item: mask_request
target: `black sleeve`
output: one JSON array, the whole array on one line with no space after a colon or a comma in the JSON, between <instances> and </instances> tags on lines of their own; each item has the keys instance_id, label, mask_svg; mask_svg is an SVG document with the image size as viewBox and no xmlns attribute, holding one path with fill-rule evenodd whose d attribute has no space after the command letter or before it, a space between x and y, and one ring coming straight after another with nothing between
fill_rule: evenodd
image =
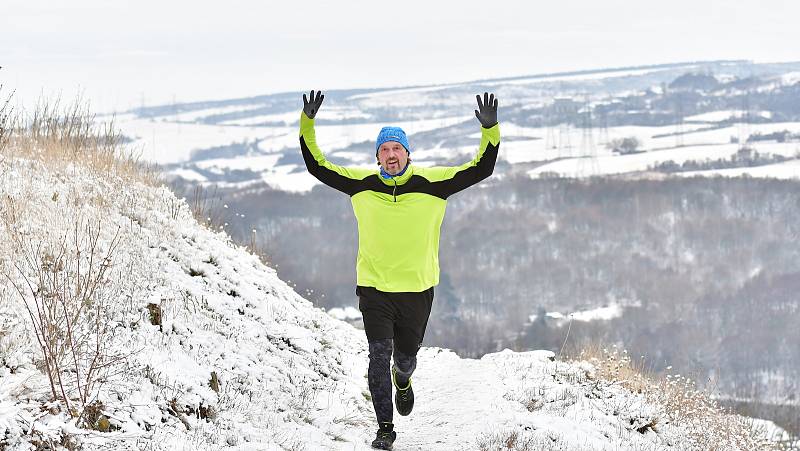
<instances>
[{"instance_id":1,"label":"black sleeve","mask_svg":"<svg viewBox=\"0 0 800 451\"><path fill-rule=\"evenodd\" d=\"M499 141L497 145L489 143L479 161L474 166L470 166L458 172L451 178L439 182L435 182L436 188L440 195L444 199L473 185L476 184L492 175L497 159L499 147Z\"/></svg>"},{"instance_id":2,"label":"black sleeve","mask_svg":"<svg viewBox=\"0 0 800 451\"><path fill-rule=\"evenodd\" d=\"M321 166L314 157L306 143L304 137L300 136L300 143L302 154L307 170L311 174L321 182L328 186L351 196L358 191L359 180L344 176L328 168Z\"/></svg>"}]
</instances>

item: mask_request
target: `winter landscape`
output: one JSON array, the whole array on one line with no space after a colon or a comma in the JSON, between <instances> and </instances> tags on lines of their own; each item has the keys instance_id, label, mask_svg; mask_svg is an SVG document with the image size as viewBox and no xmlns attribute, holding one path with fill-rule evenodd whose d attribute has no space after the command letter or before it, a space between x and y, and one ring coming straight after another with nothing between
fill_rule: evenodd
<instances>
[{"instance_id":1,"label":"winter landscape","mask_svg":"<svg viewBox=\"0 0 800 451\"><path fill-rule=\"evenodd\" d=\"M426 342L475 358L505 349L559 351L569 330L568 350L577 351L588 343L615 343L648 360L658 373L671 366L711 391L727 406L757 417L768 417L793 430L798 430L796 326L798 277L798 124L797 63L757 64L745 61L714 61L549 74L437 86L328 92L331 103L318 119L318 140L334 163L372 168L371 139L382 123L398 123L409 129L415 165L461 164L473 153L479 136L469 104L472 93L493 89L504 104L501 116L503 141L494 175L475 192L452 198L443 228L441 254L443 273ZM223 226L237 241L263 249L282 278L317 305L338 318L360 324L353 293L355 274L340 263L356 261L355 224L348 199L322 186L307 173L291 142L297 129L296 96L283 95L136 109L118 116L123 131L129 121L134 127L126 135L146 155L150 144L136 128L151 123L150 142L162 140L183 153L158 152L174 190L193 202L206 204L211 221ZM200 130L216 139L213 147L194 149L182 137L186 129ZM300 240L283 240L287 233L304 237Z\"/></svg>"},{"instance_id":2,"label":"winter landscape","mask_svg":"<svg viewBox=\"0 0 800 451\"><path fill-rule=\"evenodd\" d=\"M443 275L414 383L419 405L410 417L396 417L397 450L715 450L796 449L799 430L797 336L800 212L800 63L755 64L747 61L714 61L555 73L441 85L326 91L329 102L317 118L318 141L334 163L373 168L373 137L382 124L402 125L409 134L415 165L459 164L472 156L481 134L472 111L475 93L491 89L501 100L502 143L495 175L470 194L453 198L444 227L441 255ZM57 105L26 116L2 107L0 138L0 449L261 450L368 450L376 427L367 380L367 344L353 292L356 237L349 199L322 186L305 171L297 140L301 92L245 98L141 107L108 115Z\"/></svg>"}]
</instances>

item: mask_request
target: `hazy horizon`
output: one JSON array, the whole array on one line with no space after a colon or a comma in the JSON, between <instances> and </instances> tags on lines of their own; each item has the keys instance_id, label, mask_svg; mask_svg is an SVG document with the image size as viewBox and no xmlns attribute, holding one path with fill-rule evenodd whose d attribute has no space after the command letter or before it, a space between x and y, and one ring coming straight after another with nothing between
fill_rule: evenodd
<instances>
[{"instance_id":1,"label":"hazy horizon","mask_svg":"<svg viewBox=\"0 0 800 451\"><path fill-rule=\"evenodd\" d=\"M62 5L39 1L10 0L0 21L0 40L6 44L0 50L0 83L17 92L17 101L30 106L39 96L72 98L81 92L97 111L121 111L137 106L260 95L279 92L436 84L567 71L706 60L751 60L756 63L798 60L792 45L800 36L790 19L800 14L799 3L745 1L732 4L717 0L700 3L681 0L671 3L609 1L602 4L588 1L541 5L517 1L487 7L475 0L454 4L414 0L392 8L377 4L266 4L237 1L221 7L211 1L159 3L153 0L114 2L83 0Z\"/></svg>"}]
</instances>

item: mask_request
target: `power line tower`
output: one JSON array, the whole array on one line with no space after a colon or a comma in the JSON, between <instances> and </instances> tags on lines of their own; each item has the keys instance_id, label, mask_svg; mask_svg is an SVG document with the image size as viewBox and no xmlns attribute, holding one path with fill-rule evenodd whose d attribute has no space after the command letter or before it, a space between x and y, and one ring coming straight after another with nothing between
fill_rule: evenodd
<instances>
[{"instance_id":1,"label":"power line tower","mask_svg":"<svg viewBox=\"0 0 800 451\"><path fill-rule=\"evenodd\" d=\"M572 147L570 137L571 131L571 127L569 123L565 122L559 123L558 142L558 158L560 159L570 157L572 156Z\"/></svg>"},{"instance_id":2,"label":"power line tower","mask_svg":"<svg viewBox=\"0 0 800 451\"><path fill-rule=\"evenodd\" d=\"M545 117L543 119L543 126L545 129L545 150L546 152L557 148L557 144L553 128L553 116L551 111L552 107L546 109Z\"/></svg>"},{"instance_id":3,"label":"power line tower","mask_svg":"<svg viewBox=\"0 0 800 451\"><path fill-rule=\"evenodd\" d=\"M576 102L570 97L556 97L554 101L552 109L558 124L558 158L560 159L573 156L572 146L570 137L571 131L570 120L573 119L578 109Z\"/></svg>"},{"instance_id":4,"label":"power line tower","mask_svg":"<svg viewBox=\"0 0 800 451\"><path fill-rule=\"evenodd\" d=\"M599 174L599 168L597 160L597 152L594 140L592 113L592 105L587 94L586 94L581 113L581 119L582 133L581 148L578 165L578 175L581 177L586 176L590 176Z\"/></svg>"},{"instance_id":5,"label":"power line tower","mask_svg":"<svg viewBox=\"0 0 800 451\"><path fill-rule=\"evenodd\" d=\"M596 110L597 113L599 113L599 126L600 126L598 139L597 144L604 146L608 144L610 140L608 130L608 111L606 108L602 108L598 111Z\"/></svg>"}]
</instances>

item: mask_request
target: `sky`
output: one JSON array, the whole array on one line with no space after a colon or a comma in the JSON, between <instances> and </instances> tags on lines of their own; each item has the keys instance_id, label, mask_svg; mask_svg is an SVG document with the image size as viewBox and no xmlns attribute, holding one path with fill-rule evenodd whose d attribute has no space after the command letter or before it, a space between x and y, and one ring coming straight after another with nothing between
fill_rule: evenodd
<instances>
[{"instance_id":1,"label":"sky","mask_svg":"<svg viewBox=\"0 0 800 451\"><path fill-rule=\"evenodd\" d=\"M800 29L795 23L800 14L800 1L709 0L635 1L628 0L522 1L456 1L410 0L390 3L381 1L297 2L248 1L76 0L65 2L34 0L4 0L0 18L0 95L15 90L15 102L29 109L40 98L85 99L96 112L124 111L132 107L316 89L383 87L444 83L562 71L716 59L744 59L761 62L800 61L795 43L800 41Z\"/></svg>"}]
</instances>

